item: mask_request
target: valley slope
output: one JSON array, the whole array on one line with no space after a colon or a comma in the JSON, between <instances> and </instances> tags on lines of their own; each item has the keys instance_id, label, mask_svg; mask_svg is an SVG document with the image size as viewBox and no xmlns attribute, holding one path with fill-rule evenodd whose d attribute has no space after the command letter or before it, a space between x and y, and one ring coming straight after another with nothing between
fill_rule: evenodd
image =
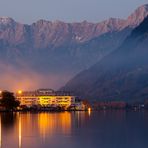
<instances>
[{"instance_id":1,"label":"valley slope","mask_svg":"<svg viewBox=\"0 0 148 148\"><path fill-rule=\"evenodd\" d=\"M91 100L111 100L136 101L140 101L144 100L148 98L148 42L148 16L139 26L135 28L132 32L125 40L121 46L110 54L104 57L101 61L94 65L90 68L85 70L80 73L70 81L69 81L63 89L73 90L77 94L84 98L87 98Z\"/></svg>"}]
</instances>

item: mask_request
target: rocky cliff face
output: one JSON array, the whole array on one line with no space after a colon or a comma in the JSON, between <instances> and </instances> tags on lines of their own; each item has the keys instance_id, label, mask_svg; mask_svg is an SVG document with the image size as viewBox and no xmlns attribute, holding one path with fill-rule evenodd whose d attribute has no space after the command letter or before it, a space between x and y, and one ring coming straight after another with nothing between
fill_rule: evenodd
<instances>
[{"instance_id":1,"label":"rocky cliff face","mask_svg":"<svg viewBox=\"0 0 148 148\"><path fill-rule=\"evenodd\" d=\"M80 43L90 40L95 37L97 37L105 33L115 31L119 31L122 26L124 22L123 20L115 19L110 19L106 21L100 23L96 23L96 24L85 21L81 23L66 23L59 21L52 22L43 20L40 20L33 24L29 26L30 25L24 25L16 22L12 19L7 17L4 17L0 18L0 39L6 40L8 42L13 45L16 45L28 43L28 45L31 41L33 47L36 48L47 48L51 46L57 47L65 44Z\"/></svg>"},{"instance_id":2,"label":"rocky cliff face","mask_svg":"<svg viewBox=\"0 0 148 148\"><path fill-rule=\"evenodd\" d=\"M134 11L136 12L134 12L128 17L126 21L126 25L134 26L138 26L144 19L147 15L148 17L148 4L146 5L141 6Z\"/></svg>"},{"instance_id":3,"label":"rocky cliff face","mask_svg":"<svg viewBox=\"0 0 148 148\"><path fill-rule=\"evenodd\" d=\"M16 46L14 45L20 46L25 45L32 46L32 48L47 48L65 46L75 44L83 43L101 35L110 32L120 31L129 26L133 28L141 23L143 20L148 14L148 5L144 5L140 7L125 20L112 18L109 19L99 23L92 23L85 21L84 21L80 23L67 23L59 21L49 22L51 21L40 20L35 23L31 25L26 25L19 23L15 22L12 18L6 17L1 17L0 20L0 39L4 41L9 43L11 45Z\"/></svg>"}]
</instances>

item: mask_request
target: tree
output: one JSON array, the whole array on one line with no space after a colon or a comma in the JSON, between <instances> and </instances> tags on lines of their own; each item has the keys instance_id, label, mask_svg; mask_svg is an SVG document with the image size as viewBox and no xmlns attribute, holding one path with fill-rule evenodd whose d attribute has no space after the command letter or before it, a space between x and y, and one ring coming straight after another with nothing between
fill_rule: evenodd
<instances>
[{"instance_id":1,"label":"tree","mask_svg":"<svg viewBox=\"0 0 148 148\"><path fill-rule=\"evenodd\" d=\"M21 102L17 101L13 94L13 93L7 91L3 91L5 92L2 92L1 106L2 106L8 111L12 111L18 107L20 103Z\"/></svg>"}]
</instances>

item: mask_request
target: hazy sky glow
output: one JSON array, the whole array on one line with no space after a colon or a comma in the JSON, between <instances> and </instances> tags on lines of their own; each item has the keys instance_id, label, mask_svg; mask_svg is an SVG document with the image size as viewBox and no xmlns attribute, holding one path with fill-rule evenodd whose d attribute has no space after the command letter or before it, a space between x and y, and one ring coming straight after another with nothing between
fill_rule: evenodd
<instances>
[{"instance_id":1,"label":"hazy sky glow","mask_svg":"<svg viewBox=\"0 0 148 148\"><path fill-rule=\"evenodd\" d=\"M7 16L11 17L20 22L32 24L30 23L34 22L39 19L54 20L61 20L69 22L81 21L86 20L96 22L98 22L107 18L112 17L116 17L125 18L135 9L139 6L148 3L148 0L0 0L0 16Z\"/></svg>"}]
</instances>

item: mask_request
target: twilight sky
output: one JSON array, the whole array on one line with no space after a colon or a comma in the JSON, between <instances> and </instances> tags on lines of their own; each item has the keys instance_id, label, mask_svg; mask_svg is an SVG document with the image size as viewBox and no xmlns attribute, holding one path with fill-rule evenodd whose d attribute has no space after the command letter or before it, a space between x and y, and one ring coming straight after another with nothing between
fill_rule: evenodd
<instances>
[{"instance_id":1,"label":"twilight sky","mask_svg":"<svg viewBox=\"0 0 148 148\"><path fill-rule=\"evenodd\" d=\"M69 22L81 21L86 20L96 22L98 22L107 18L112 17L116 17L125 18L139 6L148 3L148 0L0 0L0 16L8 16L13 18L17 21L30 24L35 21L40 19L53 20L61 20Z\"/></svg>"}]
</instances>

